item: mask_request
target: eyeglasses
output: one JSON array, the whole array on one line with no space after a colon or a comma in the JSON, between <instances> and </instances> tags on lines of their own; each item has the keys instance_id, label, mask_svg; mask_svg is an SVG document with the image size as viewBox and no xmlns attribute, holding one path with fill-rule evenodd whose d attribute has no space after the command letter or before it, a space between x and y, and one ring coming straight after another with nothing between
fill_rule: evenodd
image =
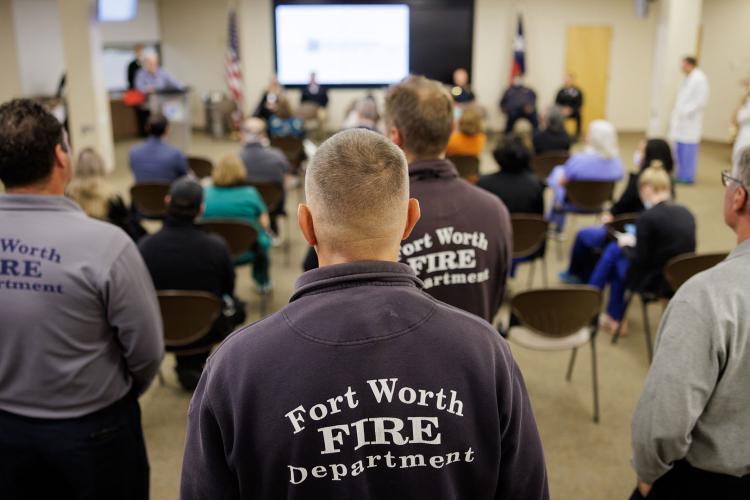
<instances>
[{"instance_id":1,"label":"eyeglasses","mask_svg":"<svg viewBox=\"0 0 750 500\"><path fill-rule=\"evenodd\" d=\"M721 172L721 181L723 186L726 187L730 181L734 182L738 184L746 191L748 190L742 181L736 178L731 176L729 170L725 170Z\"/></svg>"}]
</instances>

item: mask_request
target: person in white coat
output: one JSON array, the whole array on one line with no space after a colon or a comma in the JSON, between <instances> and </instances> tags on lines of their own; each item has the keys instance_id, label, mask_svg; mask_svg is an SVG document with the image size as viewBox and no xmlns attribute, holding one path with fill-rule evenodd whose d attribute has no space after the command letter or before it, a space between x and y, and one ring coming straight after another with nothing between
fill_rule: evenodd
<instances>
[{"instance_id":1,"label":"person in white coat","mask_svg":"<svg viewBox=\"0 0 750 500\"><path fill-rule=\"evenodd\" d=\"M707 103L709 94L709 85L705 73L697 67L697 60L693 57L685 57L682 62L682 69L686 76L678 92L674 109L672 113L670 131L670 137L675 143L675 149L677 165L675 182L690 184L694 182L699 146L702 131L703 113Z\"/></svg>"},{"instance_id":2,"label":"person in white coat","mask_svg":"<svg viewBox=\"0 0 750 500\"><path fill-rule=\"evenodd\" d=\"M737 134L734 143L732 156L733 162L739 161L739 152L746 147L750 146L750 77L742 82L745 92L745 96L737 109L733 118L733 123L737 128Z\"/></svg>"}]
</instances>

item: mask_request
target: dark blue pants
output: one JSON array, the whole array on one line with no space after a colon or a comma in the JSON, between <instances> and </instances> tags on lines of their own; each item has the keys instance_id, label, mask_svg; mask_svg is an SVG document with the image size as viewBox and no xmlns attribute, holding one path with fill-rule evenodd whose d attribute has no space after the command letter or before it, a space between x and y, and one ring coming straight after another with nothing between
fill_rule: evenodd
<instances>
[{"instance_id":1,"label":"dark blue pants","mask_svg":"<svg viewBox=\"0 0 750 500\"><path fill-rule=\"evenodd\" d=\"M141 425L139 406L135 396L129 395L112 405L84 417L54 420L30 418L0 411L0 497L6 500L147 500L149 495L149 469Z\"/></svg>"},{"instance_id":2,"label":"dark blue pants","mask_svg":"<svg viewBox=\"0 0 750 500\"><path fill-rule=\"evenodd\" d=\"M677 461L672 469L654 483L652 490L646 498L650 500L702 500L706 499L743 500L750 498L750 476L736 477L707 471L695 468L685 461ZM644 500L643 496L636 490L629 499L633 500Z\"/></svg>"},{"instance_id":3,"label":"dark blue pants","mask_svg":"<svg viewBox=\"0 0 750 500\"><path fill-rule=\"evenodd\" d=\"M602 289L609 283L610 287L609 299L606 310L608 315L614 320L619 321L623 318L625 311L625 279L629 265L629 261L615 241L611 242L606 248L598 262L589 280L589 284L597 288Z\"/></svg>"},{"instance_id":4,"label":"dark blue pants","mask_svg":"<svg viewBox=\"0 0 750 500\"><path fill-rule=\"evenodd\" d=\"M583 228L578 232L572 249L570 265L569 264L568 272L578 277L582 283L588 282L607 241L607 229L603 226Z\"/></svg>"}]
</instances>

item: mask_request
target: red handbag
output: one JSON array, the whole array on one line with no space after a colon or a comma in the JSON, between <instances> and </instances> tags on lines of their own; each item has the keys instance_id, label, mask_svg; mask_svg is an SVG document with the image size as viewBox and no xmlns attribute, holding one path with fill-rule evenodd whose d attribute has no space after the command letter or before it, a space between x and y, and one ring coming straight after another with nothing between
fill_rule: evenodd
<instances>
[{"instance_id":1,"label":"red handbag","mask_svg":"<svg viewBox=\"0 0 750 500\"><path fill-rule=\"evenodd\" d=\"M123 95L123 102L128 106L138 106L143 104L146 100L146 95L138 90L132 89L124 92Z\"/></svg>"}]
</instances>

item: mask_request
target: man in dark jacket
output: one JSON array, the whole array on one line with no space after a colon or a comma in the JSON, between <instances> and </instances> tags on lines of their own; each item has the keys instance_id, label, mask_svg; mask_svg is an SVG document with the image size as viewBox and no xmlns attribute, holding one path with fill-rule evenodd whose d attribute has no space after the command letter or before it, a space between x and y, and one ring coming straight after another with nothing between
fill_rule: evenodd
<instances>
[{"instance_id":1,"label":"man in dark jacket","mask_svg":"<svg viewBox=\"0 0 750 500\"><path fill-rule=\"evenodd\" d=\"M511 132L516 121L520 119L527 119L536 131L538 124L538 116L536 108L536 93L530 88L524 85L522 77L516 76L511 85L507 88L502 97L500 103L500 109L506 116L506 123L505 132L506 134Z\"/></svg>"},{"instance_id":2,"label":"man in dark jacket","mask_svg":"<svg viewBox=\"0 0 750 500\"><path fill-rule=\"evenodd\" d=\"M160 231L141 240L139 248L157 290L184 290L209 292L226 304L225 313L234 309L235 315L220 315L208 335L185 348L204 350L196 354L176 356L176 373L181 384L187 391L195 389L211 346L219 342L238 324L244 320L244 311L241 303L236 303L233 297L235 277L232 259L226 244L220 237L206 233L194 224L194 219L201 214L203 196L201 185L188 176L173 182L167 201L167 217Z\"/></svg>"},{"instance_id":3,"label":"man in dark jacket","mask_svg":"<svg viewBox=\"0 0 750 500\"><path fill-rule=\"evenodd\" d=\"M273 315L230 336L210 358L190 406L181 490L181 500L213 498L254 499L450 499L547 499L549 495L542 449L523 380L507 345L485 321L440 302L421 291L422 283L408 266L397 262L401 240L407 237L421 215L418 201L410 198L406 157L383 136L364 129L343 131L322 144L307 169L306 204L299 205L299 224L308 243L317 249L321 267L299 277L289 305Z\"/></svg>"},{"instance_id":4,"label":"man in dark jacket","mask_svg":"<svg viewBox=\"0 0 750 500\"><path fill-rule=\"evenodd\" d=\"M445 150L452 130L453 118L453 99L440 83L423 77L411 77L390 88L386 97L386 118L387 132L394 143L402 148L408 161L411 193L422 204L422 217L412 234L401 247L401 261L410 265L424 283L426 291L438 299L477 315L491 322L502 302L512 254L512 230L508 211L502 201L491 194L460 179L454 165L445 159Z\"/></svg>"},{"instance_id":5,"label":"man in dark jacket","mask_svg":"<svg viewBox=\"0 0 750 500\"><path fill-rule=\"evenodd\" d=\"M556 96L555 104L563 109L565 114L568 119L574 119L576 123L576 127L575 138L578 139L581 134L581 110L583 103L583 94L580 88L575 85L575 79L574 74L570 73L565 76L564 86L558 92Z\"/></svg>"}]
</instances>

